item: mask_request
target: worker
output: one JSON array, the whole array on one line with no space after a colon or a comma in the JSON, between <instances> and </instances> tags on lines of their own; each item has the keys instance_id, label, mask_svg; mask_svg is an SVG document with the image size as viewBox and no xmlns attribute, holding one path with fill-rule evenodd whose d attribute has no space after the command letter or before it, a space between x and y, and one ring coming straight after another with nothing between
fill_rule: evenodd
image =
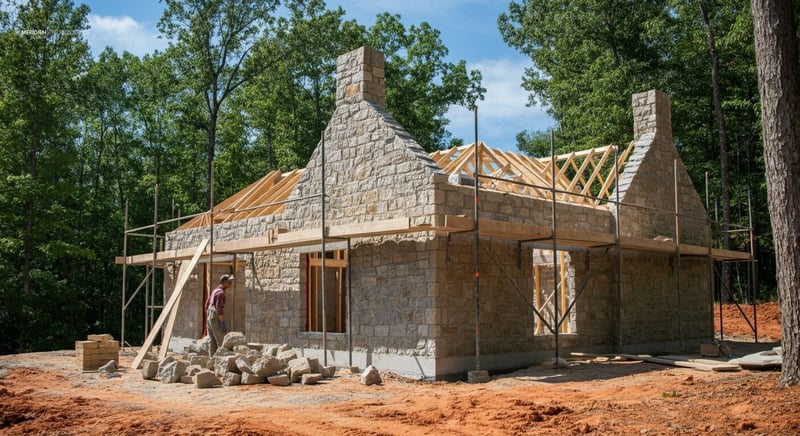
<instances>
[{"instance_id":1,"label":"worker","mask_svg":"<svg viewBox=\"0 0 800 436\"><path fill-rule=\"evenodd\" d=\"M212 292L207 302L207 319L208 335L210 339L209 350L209 355L213 356L219 346L222 346L224 334L227 332L227 328L224 317L224 308L226 300L226 296L225 291L231 286L234 279L233 275L224 274L220 277L219 284Z\"/></svg>"}]
</instances>

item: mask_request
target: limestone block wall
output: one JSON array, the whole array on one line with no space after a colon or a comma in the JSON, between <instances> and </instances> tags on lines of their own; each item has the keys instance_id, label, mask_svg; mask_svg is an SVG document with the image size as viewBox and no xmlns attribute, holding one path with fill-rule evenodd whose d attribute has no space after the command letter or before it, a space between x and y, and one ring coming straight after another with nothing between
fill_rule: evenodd
<instances>
[{"instance_id":1,"label":"limestone block wall","mask_svg":"<svg viewBox=\"0 0 800 436\"><path fill-rule=\"evenodd\" d=\"M326 224L331 225L407 217L411 217L415 223L428 222L434 210L433 201L432 176L437 173L444 174L425 151L411 139L407 132L388 115L372 103L362 102L337 107L325 134L325 189L328 200L326 207ZM320 201L317 196L288 204L283 218L292 230L320 226ZM321 142L307 166L292 197L297 198L308 197L321 194Z\"/></svg>"},{"instance_id":2,"label":"limestone block wall","mask_svg":"<svg viewBox=\"0 0 800 436\"><path fill-rule=\"evenodd\" d=\"M708 265L706 259L682 257L680 268L680 292L677 283L677 263L674 256L628 252L624 252L621 273L622 290L621 313L623 347L639 344L651 344L651 348L673 346L681 341L690 343L713 338L713 327Z\"/></svg>"}]
</instances>

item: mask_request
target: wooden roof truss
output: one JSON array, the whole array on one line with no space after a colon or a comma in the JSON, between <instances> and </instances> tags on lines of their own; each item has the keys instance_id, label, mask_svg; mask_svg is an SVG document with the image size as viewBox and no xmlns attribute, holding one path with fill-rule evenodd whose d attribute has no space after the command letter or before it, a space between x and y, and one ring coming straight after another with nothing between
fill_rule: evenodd
<instances>
[{"instance_id":1,"label":"wooden roof truss","mask_svg":"<svg viewBox=\"0 0 800 436\"><path fill-rule=\"evenodd\" d=\"M480 141L478 148L480 168L478 174L485 177L481 183L482 188L516 193L544 199L551 198L551 190L555 186L558 201L593 206L599 206L609 199L618 172L614 168L613 163L616 147L612 145L559 155L554 158L537 158L490 148ZM458 174L475 177L475 149L474 144L433 152L430 157L449 175ZM617 167L620 172L633 147L632 142L617 158ZM555 161L555 185L553 180L552 160Z\"/></svg>"}]
</instances>

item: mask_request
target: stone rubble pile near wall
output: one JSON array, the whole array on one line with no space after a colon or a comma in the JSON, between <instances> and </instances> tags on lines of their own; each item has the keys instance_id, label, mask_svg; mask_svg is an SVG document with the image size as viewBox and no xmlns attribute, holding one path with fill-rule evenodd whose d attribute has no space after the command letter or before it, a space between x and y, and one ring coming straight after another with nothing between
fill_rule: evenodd
<instances>
[{"instance_id":1,"label":"stone rubble pile near wall","mask_svg":"<svg viewBox=\"0 0 800 436\"><path fill-rule=\"evenodd\" d=\"M229 332L225 337L223 345L217 349L213 356L207 356L207 350L197 349L156 360L151 358L143 361L141 370L143 378L147 380L158 380L164 383L180 383L193 384L198 388L208 388L221 385L226 386L261 384L265 383L277 386L286 386L296 383L311 385L323 380L345 375L358 374L358 367L344 367L337 371L335 366L322 366L317 358L299 357L297 351L286 344L279 345L273 344L245 343L242 332Z\"/></svg>"}]
</instances>

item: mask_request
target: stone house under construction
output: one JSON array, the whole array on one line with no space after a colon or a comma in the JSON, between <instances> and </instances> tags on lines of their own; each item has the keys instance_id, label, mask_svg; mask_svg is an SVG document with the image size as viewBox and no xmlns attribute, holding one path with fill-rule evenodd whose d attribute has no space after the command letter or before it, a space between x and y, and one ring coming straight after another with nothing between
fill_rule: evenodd
<instances>
[{"instance_id":1,"label":"stone house under construction","mask_svg":"<svg viewBox=\"0 0 800 436\"><path fill-rule=\"evenodd\" d=\"M559 352L652 352L665 349L691 349L713 337L711 271L713 260L748 259L749 254L712 249L706 212L671 140L670 98L656 89L633 96L635 140L623 150L610 146L559 156L536 159L489 148L482 143L427 154L384 109L383 54L365 46L338 57L336 109L306 168L285 173L273 172L167 235L167 248L156 256L165 274L165 300L180 281L178 273L204 238L212 242L186 276L172 332L175 338L200 338L204 329L203 304L221 274L234 273L237 278L229 293L225 316L230 330L242 331L250 342L287 344L330 365L368 365L410 376L437 380L476 369L495 370L516 368L545 361ZM155 258L148 254L124 258L128 264L143 264Z\"/></svg>"}]
</instances>

